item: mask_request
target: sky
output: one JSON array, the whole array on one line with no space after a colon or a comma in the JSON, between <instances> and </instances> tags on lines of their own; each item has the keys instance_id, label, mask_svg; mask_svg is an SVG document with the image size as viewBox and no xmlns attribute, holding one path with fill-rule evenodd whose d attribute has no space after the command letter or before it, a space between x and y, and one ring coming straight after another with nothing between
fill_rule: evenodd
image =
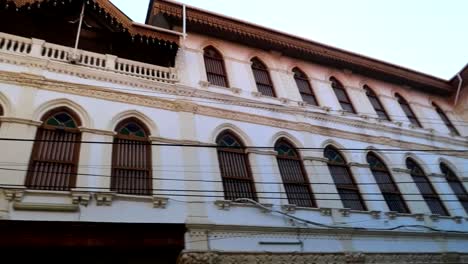
<instances>
[{"instance_id":1,"label":"sky","mask_svg":"<svg viewBox=\"0 0 468 264\"><path fill-rule=\"evenodd\" d=\"M313 0L180 0L178 2L250 22L363 55L395 64L444 79L450 79L468 63L468 4L468 0ZM134 21L144 23L148 6L149 0L110 0Z\"/></svg>"}]
</instances>

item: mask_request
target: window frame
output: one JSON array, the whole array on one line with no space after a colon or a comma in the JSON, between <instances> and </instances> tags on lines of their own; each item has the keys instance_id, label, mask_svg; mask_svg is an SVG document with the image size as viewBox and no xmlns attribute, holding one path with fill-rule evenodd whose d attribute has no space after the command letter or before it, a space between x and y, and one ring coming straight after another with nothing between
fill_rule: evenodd
<instances>
[{"instance_id":1,"label":"window frame","mask_svg":"<svg viewBox=\"0 0 468 264\"><path fill-rule=\"evenodd\" d=\"M317 204L313 193L311 187L308 175L303 162L301 155L295 146L292 142L285 138L279 138L276 142L273 149L277 152L276 156L278 167L283 184L289 204L293 204L290 202L295 198L290 198L287 190L285 184L297 185L302 185L307 187L309 199L311 206L302 206L305 207L312 208L316 208ZM280 159L287 160L293 160L298 162L301 174L303 180L302 182L294 181L287 181L283 175L280 164ZM285 144L289 146L295 153L297 157L290 157L278 154L277 147L280 144ZM300 204L296 206L301 206Z\"/></svg>"},{"instance_id":2,"label":"window frame","mask_svg":"<svg viewBox=\"0 0 468 264\"><path fill-rule=\"evenodd\" d=\"M229 130L225 130L219 134L216 138L217 150L217 159L220 171L220 175L222 180L223 192L225 200L230 200L228 196L228 192L226 190L225 186L227 183L224 179L236 180L240 181L249 182L252 193L252 199L259 202L258 194L256 189L255 182L251 168L249 157L244 144L240 137L236 133ZM248 178L226 176L224 172L223 165L220 158L220 152L234 153L238 154L242 154L242 158L245 163L246 170ZM219 145L219 141L226 135L228 135L234 138L240 146L239 148L225 147ZM237 197L231 201L233 201L239 198L247 198L245 197Z\"/></svg>"},{"instance_id":3,"label":"window frame","mask_svg":"<svg viewBox=\"0 0 468 264\"><path fill-rule=\"evenodd\" d=\"M35 139L32 149L24 184L29 189L61 191L70 191L71 189L76 187L80 154L82 133L79 128L82 125L81 120L75 112L67 107L55 107L47 112L41 117L42 125L36 130ZM58 147L56 146L62 147L73 148L72 159L68 161L61 159L47 159L39 157L44 150L49 150L53 147ZM57 141L42 141L42 138L47 131L51 131L55 132L55 135L62 133L75 134L75 139L71 142L72 146L55 145L52 143L60 143ZM73 128L59 126L47 125L46 120L60 113L65 113L71 117L77 127ZM36 174L37 172L41 173L45 171L36 171L34 168L38 165L35 163L43 163L43 165L48 164L49 168L54 166L50 164L60 164L55 168L54 176L47 178L49 176L41 176ZM58 184L52 185L37 185L36 181L44 181L44 177L49 183L53 179L56 184L60 173L69 175L68 179L68 183L62 185ZM59 174L58 170L64 170L60 165L72 165L70 173L60 172Z\"/></svg>"},{"instance_id":4,"label":"window frame","mask_svg":"<svg viewBox=\"0 0 468 264\"><path fill-rule=\"evenodd\" d=\"M411 213L407 204L399 188L399 187L394 180L394 178L384 161L376 154L373 152L369 152L366 156L366 160L369 165L369 169L370 169L373 176L382 194L398 195L402 202L403 206L404 212L397 212L401 213ZM383 190L381 186L381 183L379 183L375 174L374 175L374 171L384 172L384 173L388 174L388 179L389 179L391 184L392 184L395 191L391 191ZM369 157L372 157L376 159L383 165L384 169L373 168L371 165L369 161ZM388 206L389 210L393 211L390 206L389 203L385 200L385 196L384 195L384 199Z\"/></svg>"},{"instance_id":5,"label":"window frame","mask_svg":"<svg viewBox=\"0 0 468 264\"><path fill-rule=\"evenodd\" d=\"M407 118L412 125L420 128L424 128L410 105L407 100L398 93L396 93L395 96L396 99L404 113ZM408 111L405 111L405 109L408 109ZM404 107L405 105L406 107L406 108ZM412 121L414 120L415 122Z\"/></svg>"},{"instance_id":6,"label":"window frame","mask_svg":"<svg viewBox=\"0 0 468 264\"><path fill-rule=\"evenodd\" d=\"M147 126L137 118L133 117L129 117L119 122L116 126L114 130L116 133L113 138L112 156L111 165L111 177L110 190L119 193L123 194L136 195L140 195L145 196L152 195L153 191L153 187L152 156L152 147L151 143L149 130ZM130 166L125 166L117 165L117 155L121 152L118 152L120 146L118 144L120 140L132 141L137 142L141 142L146 145L146 161L147 167L146 169L138 168ZM146 190L132 190L128 188L125 188L126 191L119 190L119 187L115 186L119 183L116 177L116 170L133 171L145 171L148 173L147 180L148 187ZM138 137L130 135L124 135L119 133L118 131L132 122L135 123L145 132L145 137L143 138ZM125 158L127 160L130 158L126 155ZM132 178L127 176L126 178ZM139 191L142 193L137 193Z\"/></svg>"},{"instance_id":7,"label":"window frame","mask_svg":"<svg viewBox=\"0 0 468 264\"><path fill-rule=\"evenodd\" d=\"M368 85L364 85L363 88L368 99L377 115L380 120L392 121L380 99L379 98L372 88L371 89ZM371 99L371 98L375 99L378 105L381 110L377 109L372 100ZM383 113L384 119L379 113L379 112Z\"/></svg>"},{"instance_id":8,"label":"window frame","mask_svg":"<svg viewBox=\"0 0 468 264\"><path fill-rule=\"evenodd\" d=\"M356 183L354 176L351 171L344 156L338 149L330 145L324 148L324 158L327 159L327 166L329 170L330 175L331 175L343 206L345 206L344 203L342 196L341 198L340 190L349 190L354 191L357 193L359 200L354 202L359 202L363 209L359 211L367 211L368 208L362 196L361 191ZM335 177L333 175L333 170L329 168L334 167L343 167L349 177L351 184L340 184L335 181ZM330 160L326 157L325 153L328 149L332 149L333 151L337 152L339 156L343 159L344 163L338 163ZM350 208L353 210L360 210L356 209Z\"/></svg>"},{"instance_id":9,"label":"window frame","mask_svg":"<svg viewBox=\"0 0 468 264\"><path fill-rule=\"evenodd\" d=\"M446 114L445 113L438 105L433 102L432 104L440 118L450 132L451 133L457 136L459 136L461 135L458 130L453 124Z\"/></svg>"},{"instance_id":10,"label":"window frame","mask_svg":"<svg viewBox=\"0 0 468 264\"><path fill-rule=\"evenodd\" d=\"M437 200L440 204L444 212L445 213L441 215L443 216L450 216L449 212L446 207L444 203L440 198L439 194L436 191L432 183L418 162L411 158L407 158L406 161L406 168L410 170L410 177L411 175L413 181L416 185L418 189L420 194L423 198L426 203L432 214L436 214L438 213L434 213L428 201L433 200ZM429 187L431 193L429 194L424 194L420 185L418 185L418 181L415 180L415 177L421 177L425 179L425 182L419 182L419 183L423 183L427 182L427 184ZM409 163L413 163L415 168L416 166L422 173L421 175L415 174L414 174L412 169L409 168Z\"/></svg>"},{"instance_id":11,"label":"window frame","mask_svg":"<svg viewBox=\"0 0 468 264\"><path fill-rule=\"evenodd\" d=\"M266 64L261 60L257 57L254 57L250 60L251 64L251 70L253 75L257 90L259 92L264 96L270 97L277 98L277 96L274 85L271 78L270 71ZM256 74L256 71L263 72L264 72L267 78L268 83L261 82ZM270 95L263 93L260 88L259 90L259 85L267 86L267 87L271 88L272 95ZM258 64L262 66L260 67L256 67L255 64Z\"/></svg>"},{"instance_id":12,"label":"window frame","mask_svg":"<svg viewBox=\"0 0 468 264\"><path fill-rule=\"evenodd\" d=\"M292 70L294 79L302 100L308 104L316 106L320 106L317 98L313 90L310 80L303 70L297 67L294 67ZM311 93L306 93L302 91L298 82L298 80L305 82L307 85L307 90ZM311 103L304 99L304 95L311 96L313 99L314 103ZM303 76L298 76L301 75Z\"/></svg>"},{"instance_id":13,"label":"window frame","mask_svg":"<svg viewBox=\"0 0 468 264\"><path fill-rule=\"evenodd\" d=\"M211 84L217 86L229 88L230 87L229 83L229 79L227 74L225 61L223 56L219 50L214 47L210 45L206 46L203 50L203 56L204 60L205 72L207 77L207 81ZM207 66L207 59L214 61L216 61L220 65L222 69L223 75L221 75L218 73L210 71L209 70ZM224 85L223 85L210 81L210 77L211 75L215 75L222 78L224 82ZM212 50L214 53L218 55L218 57L209 55L206 52Z\"/></svg>"},{"instance_id":14,"label":"window frame","mask_svg":"<svg viewBox=\"0 0 468 264\"><path fill-rule=\"evenodd\" d=\"M336 77L332 76L328 80L332 83L330 84L335 95L343 111L354 114L357 114L356 110L351 100L349 95L344 86ZM345 95L346 101L341 100L338 95L336 91L336 90L340 90L343 91L344 95ZM346 107L343 107L343 104L352 106L351 107L352 111L349 111L344 108Z\"/></svg>"},{"instance_id":15,"label":"window frame","mask_svg":"<svg viewBox=\"0 0 468 264\"><path fill-rule=\"evenodd\" d=\"M468 191L460 180L455 172L450 167L450 166L443 162L442 161L439 165L441 171L450 187L454 194L458 199L467 214L468 212ZM458 185L462 192L461 194L457 194L450 183L454 183ZM445 173L443 167L445 167L446 172ZM451 173L451 178L450 176Z\"/></svg>"}]
</instances>

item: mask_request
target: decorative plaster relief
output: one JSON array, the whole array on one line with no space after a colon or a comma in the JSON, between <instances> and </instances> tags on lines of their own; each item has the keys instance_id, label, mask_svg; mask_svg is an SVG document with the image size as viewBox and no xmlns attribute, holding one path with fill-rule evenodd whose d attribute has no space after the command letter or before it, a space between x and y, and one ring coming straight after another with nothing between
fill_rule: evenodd
<instances>
[{"instance_id":1,"label":"decorative plaster relief","mask_svg":"<svg viewBox=\"0 0 468 264\"><path fill-rule=\"evenodd\" d=\"M115 194L114 193L106 192L101 192L99 193L95 193L95 198L98 206L109 206L112 204L113 198Z\"/></svg>"},{"instance_id":2,"label":"decorative plaster relief","mask_svg":"<svg viewBox=\"0 0 468 264\"><path fill-rule=\"evenodd\" d=\"M292 213L291 214L295 212L297 207L295 204L285 204L281 206L281 209L286 212L288 213Z\"/></svg>"},{"instance_id":3,"label":"decorative plaster relief","mask_svg":"<svg viewBox=\"0 0 468 264\"><path fill-rule=\"evenodd\" d=\"M71 191L72 200L73 204L78 204L86 206L88 205L90 200L91 200L91 193L89 192Z\"/></svg>"},{"instance_id":4,"label":"decorative plaster relief","mask_svg":"<svg viewBox=\"0 0 468 264\"><path fill-rule=\"evenodd\" d=\"M167 204L169 199L164 197L161 197L153 196L153 207L156 208L166 208Z\"/></svg>"},{"instance_id":5,"label":"decorative plaster relief","mask_svg":"<svg viewBox=\"0 0 468 264\"><path fill-rule=\"evenodd\" d=\"M3 189L6 200L16 202L21 202L23 198L25 190L25 188L21 188L17 189Z\"/></svg>"}]
</instances>

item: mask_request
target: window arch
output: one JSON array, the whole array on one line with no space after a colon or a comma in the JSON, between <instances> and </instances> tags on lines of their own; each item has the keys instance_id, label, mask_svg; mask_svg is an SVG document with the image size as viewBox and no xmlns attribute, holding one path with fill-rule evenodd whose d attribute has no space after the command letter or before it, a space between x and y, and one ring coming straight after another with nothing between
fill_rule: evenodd
<instances>
[{"instance_id":1,"label":"window arch","mask_svg":"<svg viewBox=\"0 0 468 264\"><path fill-rule=\"evenodd\" d=\"M338 100L343 110L346 111L353 113L357 113L356 112L342 83L332 76L329 80L331 81L331 85Z\"/></svg>"},{"instance_id":2,"label":"window arch","mask_svg":"<svg viewBox=\"0 0 468 264\"><path fill-rule=\"evenodd\" d=\"M303 101L304 101L309 104L317 106L318 104L317 100L310 84L309 78L307 76L304 72L299 69L299 68L295 67L293 70L294 76L295 81L301 95Z\"/></svg>"},{"instance_id":3,"label":"window arch","mask_svg":"<svg viewBox=\"0 0 468 264\"><path fill-rule=\"evenodd\" d=\"M211 84L224 87L228 87L228 81L223 58L220 52L212 46L209 46L204 49L204 58L205 68L208 80Z\"/></svg>"},{"instance_id":4,"label":"window arch","mask_svg":"<svg viewBox=\"0 0 468 264\"><path fill-rule=\"evenodd\" d=\"M468 213L468 195L467 191L464 186L454 172L444 163L440 163L440 169L441 171L444 175L452 190L459 200L466 212Z\"/></svg>"},{"instance_id":5,"label":"window arch","mask_svg":"<svg viewBox=\"0 0 468 264\"><path fill-rule=\"evenodd\" d=\"M331 146L327 146L324 151L324 155L327 160L328 168L333 179L341 199L345 208L350 208L354 210L367 210L358 188L352 176L349 168L344 158L338 151L338 150Z\"/></svg>"},{"instance_id":6,"label":"window arch","mask_svg":"<svg viewBox=\"0 0 468 264\"><path fill-rule=\"evenodd\" d=\"M366 95L371 103L379 118L379 119L386 120L390 121L390 119L382 104L378 97L375 93L369 86L365 85L364 85L363 89L365 90Z\"/></svg>"},{"instance_id":7,"label":"window arch","mask_svg":"<svg viewBox=\"0 0 468 264\"><path fill-rule=\"evenodd\" d=\"M434 103L433 102L433 106L441 119L449 130L455 135L460 136L460 134L458 131L447 116L444 112L439 106Z\"/></svg>"},{"instance_id":8,"label":"window arch","mask_svg":"<svg viewBox=\"0 0 468 264\"><path fill-rule=\"evenodd\" d=\"M268 69L266 65L261 61L257 58L256 57L252 59L251 60L251 66L254 77L258 91L265 96L276 97L276 95L274 89Z\"/></svg>"},{"instance_id":9,"label":"window arch","mask_svg":"<svg viewBox=\"0 0 468 264\"><path fill-rule=\"evenodd\" d=\"M127 118L117 125L115 130L117 134L114 137L112 153L112 163L111 186L111 190L119 193L139 195L152 195L152 173L151 150L151 144L147 127L136 118Z\"/></svg>"},{"instance_id":10,"label":"window arch","mask_svg":"<svg viewBox=\"0 0 468 264\"><path fill-rule=\"evenodd\" d=\"M289 141L285 139L279 139L275 145L275 150L277 153L277 160L280 172L288 200L289 204L295 204L302 207L316 207L315 201L307 178L307 174L304 168L300 155Z\"/></svg>"},{"instance_id":11,"label":"window arch","mask_svg":"<svg viewBox=\"0 0 468 264\"><path fill-rule=\"evenodd\" d=\"M398 187L395 183L387 167L382 160L373 153L368 153L366 158L369 165L371 171L388 206L391 211L395 211L401 213L409 213L408 207L403 199Z\"/></svg>"},{"instance_id":12,"label":"window arch","mask_svg":"<svg viewBox=\"0 0 468 264\"><path fill-rule=\"evenodd\" d=\"M427 204L433 214L437 214L446 216L449 215L445 207L436 192L429 180L420 166L411 158L406 158L406 165L408 170L409 168L411 176L413 180L416 184L420 192Z\"/></svg>"},{"instance_id":13,"label":"window arch","mask_svg":"<svg viewBox=\"0 0 468 264\"><path fill-rule=\"evenodd\" d=\"M421 124L414 113L409 104L401 95L397 94L395 94L395 96L402 109L409 120L414 126L421 127L422 129L422 125Z\"/></svg>"},{"instance_id":14,"label":"window arch","mask_svg":"<svg viewBox=\"0 0 468 264\"><path fill-rule=\"evenodd\" d=\"M218 136L216 142L218 146L217 151L220 169L224 190L225 200L234 200L238 198L248 198L257 200L257 197L251 170L246 152L242 141L235 135L229 131L225 131Z\"/></svg>"},{"instance_id":15,"label":"window arch","mask_svg":"<svg viewBox=\"0 0 468 264\"><path fill-rule=\"evenodd\" d=\"M35 189L53 190L64 191L69 190L75 186L80 147L81 133L78 128L82 124L77 115L66 107L60 107L47 112L42 119L43 123L38 129L35 138L30 162L25 184L28 188Z\"/></svg>"}]
</instances>

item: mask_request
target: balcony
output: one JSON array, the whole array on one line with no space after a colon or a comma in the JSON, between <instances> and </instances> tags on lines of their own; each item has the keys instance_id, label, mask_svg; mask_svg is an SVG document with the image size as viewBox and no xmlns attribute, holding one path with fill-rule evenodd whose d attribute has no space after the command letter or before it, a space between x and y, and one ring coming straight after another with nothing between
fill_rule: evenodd
<instances>
[{"instance_id":1,"label":"balcony","mask_svg":"<svg viewBox=\"0 0 468 264\"><path fill-rule=\"evenodd\" d=\"M0 32L0 55L4 53L9 54L21 55L65 63L77 65L79 67L86 67L114 73L136 77L159 82L170 83L175 83L179 80L175 68L169 67L164 67L135 61L124 59L113 55L96 53L78 49L75 52L74 48L50 43L43 40L31 38L26 38Z\"/></svg>"}]
</instances>

